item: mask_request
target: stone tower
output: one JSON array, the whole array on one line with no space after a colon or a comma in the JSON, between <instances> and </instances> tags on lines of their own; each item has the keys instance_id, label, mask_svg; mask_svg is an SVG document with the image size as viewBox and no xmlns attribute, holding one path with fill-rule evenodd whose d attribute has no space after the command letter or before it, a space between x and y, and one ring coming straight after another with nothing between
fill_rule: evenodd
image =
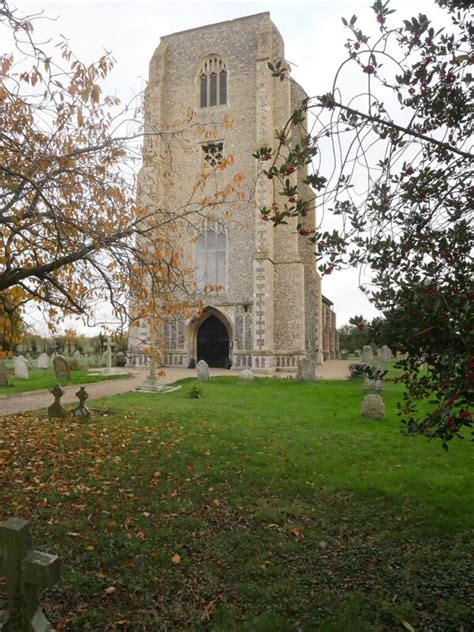
<instances>
[{"instance_id":1,"label":"stone tower","mask_svg":"<svg viewBox=\"0 0 474 632\"><path fill-rule=\"evenodd\" d=\"M276 228L261 219L259 207L271 205L278 194L268 178L256 178L257 163L252 156L258 146L275 144L275 130L283 127L293 111L307 94L296 82L274 80L267 63L285 59L283 39L266 12L164 36L151 60L145 111L145 124L171 133L147 139L144 151L144 161L139 180L138 201L140 205L153 204L169 209L188 209L186 219L174 227L173 239L182 254L184 267L192 271L188 279L196 291L196 303L202 307L189 317L170 317L164 325L161 348L164 366L188 366L192 361L205 360L211 365L237 369L251 367L255 372L296 371L299 362L309 355L316 363L321 362L321 291L314 250L310 243L296 232L296 221ZM193 187L198 173L211 174L201 185L203 195L212 187L225 188L227 182L240 182L239 196L232 194L212 213L200 211ZM140 351L146 324L130 332L130 357L135 365L143 362ZM301 194L305 194L302 175L291 174ZM172 131L186 129L181 138L172 144ZM307 223L315 222L315 208ZM219 166L224 162L229 165L220 172Z\"/></svg>"}]
</instances>

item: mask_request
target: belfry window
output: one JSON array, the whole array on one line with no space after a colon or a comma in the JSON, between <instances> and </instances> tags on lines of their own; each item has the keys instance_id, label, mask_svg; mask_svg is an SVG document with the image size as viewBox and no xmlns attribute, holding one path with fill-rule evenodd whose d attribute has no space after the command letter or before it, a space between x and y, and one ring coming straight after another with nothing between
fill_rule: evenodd
<instances>
[{"instance_id":1,"label":"belfry window","mask_svg":"<svg viewBox=\"0 0 474 632\"><path fill-rule=\"evenodd\" d=\"M225 289L226 283L227 253L227 241L225 231L223 225L218 222L205 221L196 243L196 286L199 291L217 291Z\"/></svg>"},{"instance_id":2,"label":"belfry window","mask_svg":"<svg viewBox=\"0 0 474 632\"><path fill-rule=\"evenodd\" d=\"M211 57L204 62L201 68L199 86L200 84L200 107L203 108L227 104L227 71L225 63L220 59L216 57Z\"/></svg>"}]
</instances>

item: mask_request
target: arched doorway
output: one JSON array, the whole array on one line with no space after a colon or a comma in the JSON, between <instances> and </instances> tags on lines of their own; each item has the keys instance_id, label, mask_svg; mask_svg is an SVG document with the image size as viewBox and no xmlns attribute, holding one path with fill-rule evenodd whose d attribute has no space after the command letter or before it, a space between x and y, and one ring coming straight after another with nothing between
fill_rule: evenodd
<instances>
[{"instance_id":1,"label":"arched doorway","mask_svg":"<svg viewBox=\"0 0 474 632\"><path fill-rule=\"evenodd\" d=\"M198 331L197 338L197 360L205 360L210 367L228 368L229 364L229 336L224 323L215 316L211 315L202 323Z\"/></svg>"}]
</instances>

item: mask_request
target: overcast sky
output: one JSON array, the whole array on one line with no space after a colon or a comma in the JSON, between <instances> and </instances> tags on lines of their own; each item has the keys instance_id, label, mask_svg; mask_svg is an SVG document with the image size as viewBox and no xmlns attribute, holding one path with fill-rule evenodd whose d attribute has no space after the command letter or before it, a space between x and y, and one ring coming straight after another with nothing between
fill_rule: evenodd
<instances>
[{"instance_id":1,"label":"overcast sky","mask_svg":"<svg viewBox=\"0 0 474 632\"><path fill-rule=\"evenodd\" d=\"M106 83L106 92L117 94L123 101L141 91L147 79L148 63L162 35L269 10L272 19L284 37L286 58L293 64L292 75L310 95L322 94L330 90L335 71L345 57L344 43L347 36L340 17L350 18L353 13L358 14L360 25L373 24L374 20L370 6L374 0L316 0L312 2L229 2L200 2L118 1L97 2L66 0L60 2L26 1L18 0L10 3L28 14L43 10L44 14L57 19L43 23L37 30L42 36L55 38L59 32L67 37L75 54L84 61L93 61L105 50L112 52L117 64ZM358 314L371 318L378 314L358 288L360 280L367 281L368 277L362 270L335 273L323 279L323 293L333 301L337 315L338 326L347 323L351 316ZM392 0L391 7L397 10L398 19L420 12L433 13L434 0Z\"/></svg>"}]
</instances>

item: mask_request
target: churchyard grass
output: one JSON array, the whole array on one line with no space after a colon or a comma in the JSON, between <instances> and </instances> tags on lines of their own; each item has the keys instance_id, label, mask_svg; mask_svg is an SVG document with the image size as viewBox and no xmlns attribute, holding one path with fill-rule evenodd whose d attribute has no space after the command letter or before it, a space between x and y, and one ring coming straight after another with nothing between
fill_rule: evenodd
<instances>
[{"instance_id":1,"label":"churchyard grass","mask_svg":"<svg viewBox=\"0 0 474 632\"><path fill-rule=\"evenodd\" d=\"M183 380L181 390L163 395L135 393L93 402L93 408L103 410L89 423L30 416L0 418L0 486L2 490L1 519L14 515L34 520L35 548L61 556L61 582L43 593L42 604L48 618L65 630L192 630L272 632L294 631L353 632L410 630L453 631L474 629L468 593L473 578L468 552L472 540L473 506L468 480L473 460L469 437L452 445L448 454L436 444L401 437L394 407L400 394L398 386L387 384L385 395L386 417L384 421L362 421L360 415L362 380L305 382L263 379L247 383L222 376L202 385L203 398L189 399L195 380Z\"/></svg>"},{"instance_id":2,"label":"churchyard grass","mask_svg":"<svg viewBox=\"0 0 474 632\"><path fill-rule=\"evenodd\" d=\"M75 370L71 370L71 380L60 380L56 377L53 369L47 369L29 368L29 379L18 379L12 372L9 375L10 386L0 386L0 395L9 395L18 393L52 388L58 382L63 386L91 383L111 379L115 379L125 377L120 375L110 376L93 375L85 369Z\"/></svg>"}]
</instances>

